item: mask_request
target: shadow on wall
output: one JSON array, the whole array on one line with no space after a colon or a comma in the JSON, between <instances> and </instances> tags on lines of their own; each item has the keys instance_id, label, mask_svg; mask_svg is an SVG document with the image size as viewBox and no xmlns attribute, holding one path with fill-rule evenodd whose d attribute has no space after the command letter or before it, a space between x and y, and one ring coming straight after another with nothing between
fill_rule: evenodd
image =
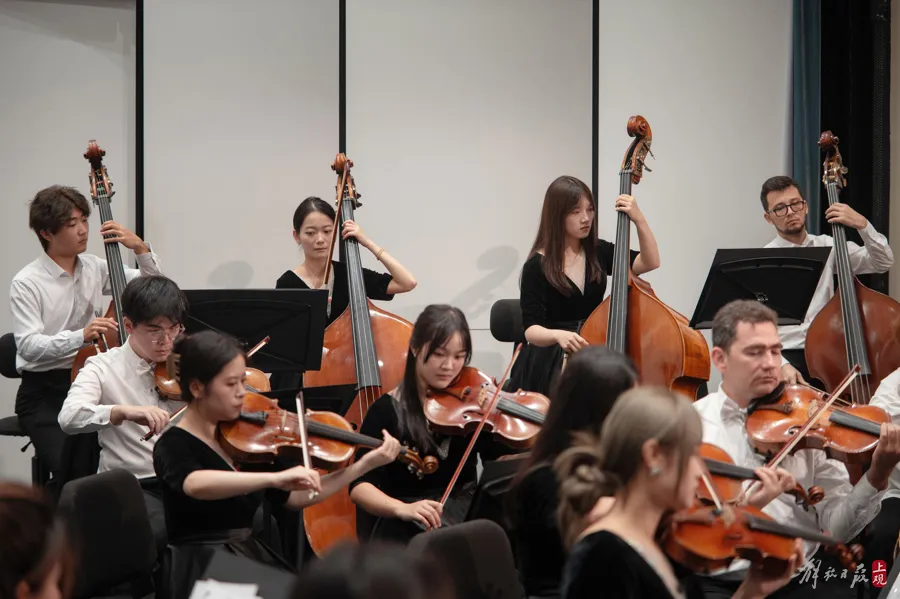
<instances>
[{"instance_id":1,"label":"shadow on wall","mask_svg":"<svg viewBox=\"0 0 900 599\"><path fill-rule=\"evenodd\" d=\"M135 0L80 0L76 2L69 0L29 0L29 1L0 2L0 13L20 21L23 29L30 28L36 31L42 31L53 37L73 40L78 43L89 44L99 49L108 50L112 46L118 47L121 43L126 47L133 47L135 42ZM101 10L95 11L79 10L84 7L123 9L130 12L116 13ZM60 7L69 7L65 18L61 18ZM44 10L40 5L47 5Z\"/></svg>"},{"instance_id":2,"label":"shadow on wall","mask_svg":"<svg viewBox=\"0 0 900 599\"><path fill-rule=\"evenodd\" d=\"M230 261L222 264L215 268L209 276L207 280L208 289L241 289L249 287L254 275L254 269L248 262L240 261Z\"/></svg>"},{"instance_id":3,"label":"shadow on wall","mask_svg":"<svg viewBox=\"0 0 900 599\"><path fill-rule=\"evenodd\" d=\"M470 323L483 314L489 311L495 301L502 299L495 291L512 273L517 272L521 266L517 250L511 246L497 246L487 250L478 257L476 264L478 271L485 271L483 275L451 298L434 302L449 304L462 310ZM427 305L410 305L406 310L409 315L408 319L413 322ZM420 290L416 289L413 294Z\"/></svg>"}]
</instances>

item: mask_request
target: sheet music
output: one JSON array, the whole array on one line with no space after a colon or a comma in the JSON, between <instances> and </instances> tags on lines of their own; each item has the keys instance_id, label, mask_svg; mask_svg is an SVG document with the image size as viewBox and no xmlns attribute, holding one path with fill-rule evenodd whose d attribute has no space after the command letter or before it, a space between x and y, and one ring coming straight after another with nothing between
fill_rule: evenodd
<instances>
[{"instance_id":1,"label":"sheet music","mask_svg":"<svg viewBox=\"0 0 900 599\"><path fill-rule=\"evenodd\" d=\"M260 599L258 596L258 585L254 584L227 583L209 579L205 580L198 580L195 584L189 599Z\"/></svg>"}]
</instances>

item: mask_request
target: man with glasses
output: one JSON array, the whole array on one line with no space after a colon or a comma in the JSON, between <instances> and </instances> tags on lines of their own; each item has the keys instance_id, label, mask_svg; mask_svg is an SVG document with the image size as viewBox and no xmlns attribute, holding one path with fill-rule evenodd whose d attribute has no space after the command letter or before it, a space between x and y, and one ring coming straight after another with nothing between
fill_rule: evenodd
<instances>
[{"instance_id":1,"label":"man with glasses","mask_svg":"<svg viewBox=\"0 0 900 599\"><path fill-rule=\"evenodd\" d=\"M808 247L833 247L833 238L829 235L809 235L806 230L807 203L803 198L798 183L788 176L775 176L763 182L760 196L765 220L775 227L778 236L764 247L769 248ZM851 265L854 274L884 273L893 265L893 254L885 236L876 231L869 221L846 204L837 203L825 209L825 217L829 224L839 223L857 230L864 244L863 248L852 242L847 242ZM804 382L809 376L804 353L806 335L811 322L819 312L834 295L834 256L833 251L826 264L803 323L799 325L781 326L779 332L783 347L782 355L783 359L782 371L787 382Z\"/></svg>"},{"instance_id":2,"label":"man with glasses","mask_svg":"<svg viewBox=\"0 0 900 599\"><path fill-rule=\"evenodd\" d=\"M163 399L157 391L154 372L157 363L166 361L176 338L184 329L182 324L188 308L186 297L173 281L160 275L138 277L127 284L121 298L125 326L128 338L125 344L89 358L72 384L58 417L59 425L66 434L98 432L100 451L99 472L122 468L135 475L143 488L155 540L160 551L165 548L165 525L161 494L157 486L153 464L153 449L157 436L168 423L171 415L184 404ZM148 429L157 435L146 441L142 440Z\"/></svg>"}]
</instances>

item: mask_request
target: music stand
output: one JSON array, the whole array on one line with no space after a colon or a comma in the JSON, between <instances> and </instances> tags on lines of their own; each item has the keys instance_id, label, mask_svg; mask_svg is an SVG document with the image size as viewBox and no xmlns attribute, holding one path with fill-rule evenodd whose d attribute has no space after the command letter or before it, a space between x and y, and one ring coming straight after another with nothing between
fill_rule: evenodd
<instances>
[{"instance_id":1,"label":"music stand","mask_svg":"<svg viewBox=\"0 0 900 599\"><path fill-rule=\"evenodd\" d=\"M301 372L320 369L326 317L327 290L291 289L211 289L207 290L184 290L191 307L184 323L188 334L210 329L236 337L248 350L269 335L270 341L252 357L254 366L265 372Z\"/></svg>"},{"instance_id":2,"label":"music stand","mask_svg":"<svg viewBox=\"0 0 900 599\"><path fill-rule=\"evenodd\" d=\"M711 328L715 314L726 304L738 299L755 299L777 312L779 325L795 325L803 322L831 251L831 247L798 247L787 248L718 249L716 253L690 324L695 329Z\"/></svg>"},{"instance_id":3,"label":"music stand","mask_svg":"<svg viewBox=\"0 0 900 599\"><path fill-rule=\"evenodd\" d=\"M232 554L221 549L215 549L211 558L203 574L201 579L211 579L221 582L247 584L256 584L258 588L258 596L262 599L290 599L297 581L297 576L289 572L272 567L239 555Z\"/></svg>"}]
</instances>

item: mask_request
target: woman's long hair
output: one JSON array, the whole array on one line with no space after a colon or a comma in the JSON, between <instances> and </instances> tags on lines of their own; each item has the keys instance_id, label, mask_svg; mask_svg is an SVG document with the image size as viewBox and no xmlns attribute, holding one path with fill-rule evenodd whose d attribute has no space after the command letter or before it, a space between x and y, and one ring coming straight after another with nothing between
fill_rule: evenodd
<instances>
[{"instance_id":1,"label":"woman's long hair","mask_svg":"<svg viewBox=\"0 0 900 599\"><path fill-rule=\"evenodd\" d=\"M566 233L565 222L568 215L575 209L582 198L587 198L589 202L593 202L591 191L583 181L571 176L560 176L550 184L545 194L538 231L528 257L542 252L541 264L542 270L549 283L565 296L571 295L573 289L565 274L564 267L565 237ZM596 243L597 234L592 225L591 232L581 241L585 256L586 281L600 281L602 269L597 256Z\"/></svg>"},{"instance_id":2,"label":"woman's long hair","mask_svg":"<svg viewBox=\"0 0 900 599\"><path fill-rule=\"evenodd\" d=\"M437 349L442 347L457 333L461 336L466 355L465 363L468 364L472 351L471 336L465 315L458 308L448 305L436 304L427 306L416 320L410 340L403 380L399 387L396 405L401 436L410 440L418 451L423 452L434 448L434 442L427 423L418 391L417 356L420 352L425 351L424 360L427 361Z\"/></svg>"},{"instance_id":3,"label":"woman's long hair","mask_svg":"<svg viewBox=\"0 0 900 599\"><path fill-rule=\"evenodd\" d=\"M557 456L573 443L575 434L582 431L598 435L607 416L620 395L634 386L638 380L638 373L630 358L605 346L588 346L578 351L569 359L565 370L558 380L550 398L551 402L543 424L528 457L524 459L506 497L510 524L514 529L520 524L519 501L518 493L520 483L535 468L553 463Z\"/></svg>"}]
</instances>

